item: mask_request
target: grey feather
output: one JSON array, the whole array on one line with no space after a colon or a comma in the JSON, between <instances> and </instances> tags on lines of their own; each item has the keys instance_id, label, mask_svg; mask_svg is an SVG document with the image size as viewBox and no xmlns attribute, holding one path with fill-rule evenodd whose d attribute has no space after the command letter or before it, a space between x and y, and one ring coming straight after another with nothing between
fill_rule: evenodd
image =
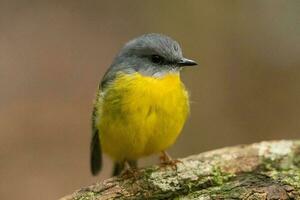
<instances>
[{"instance_id":1,"label":"grey feather","mask_svg":"<svg viewBox=\"0 0 300 200\"><path fill-rule=\"evenodd\" d=\"M112 64L104 76L100 85L102 89L109 83L113 81L117 73L121 72L129 74L136 72L140 73L147 76L154 76L158 73L162 74L171 72L172 71L179 71L182 67L175 64L183 58L181 49L178 43L174 40L167 36L161 34L153 33L149 33L151 34L146 34L132 40L125 44L118 54L115 58ZM164 58L166 62L163 64L156 64L151 61L151 55L158 55Z\"/></svg>"},{"instance_id":2,"label":"grey feather","mask_svg":"<svg viewBox=\"0 0 300 200\"><path fill-rule=\"evenodd\" d=\"M95 123L96 118L96 114L97 108L98 107L94 106L92 116L92 137L90 147L90 165L92 174L95 175L101 170L102 166L102 152L100 140L99 131L97 127L96 126L96 121Z\"/></svg>"}]
</instances>

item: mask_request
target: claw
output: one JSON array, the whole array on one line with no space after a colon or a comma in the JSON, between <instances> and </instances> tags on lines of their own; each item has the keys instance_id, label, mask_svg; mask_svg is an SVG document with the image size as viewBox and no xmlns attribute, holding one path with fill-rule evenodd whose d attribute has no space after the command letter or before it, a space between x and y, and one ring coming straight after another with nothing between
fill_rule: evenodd
<instances>
[{"instance_id":1,"label":"claw","mask_svg":"<svg viewBox=\"0 0 300 200\"><path fill-rule=\"evenodd\" d=\"M121 174L122 177L124 177L128 178L133 177L134 179L138 179L139 173L138 169L136 168L131 167L129 163L127 162L129 161L125 161L124 166L125 164L123 172Z\"/></svg>"},{"instance_id":2,"label":"claw","mask_svg":"<svg viewBox=\"0 0 300 200\"><path fill-rule=\"evenodd\" d=\"M160 163L162 167L165 167L170 166L175 170L177 170L177 163L182 163L182 161L176 159L172 159L170 155L165 151L162 151L162 155L158 158L160 158Z\"/></svg>"}]
</instances>

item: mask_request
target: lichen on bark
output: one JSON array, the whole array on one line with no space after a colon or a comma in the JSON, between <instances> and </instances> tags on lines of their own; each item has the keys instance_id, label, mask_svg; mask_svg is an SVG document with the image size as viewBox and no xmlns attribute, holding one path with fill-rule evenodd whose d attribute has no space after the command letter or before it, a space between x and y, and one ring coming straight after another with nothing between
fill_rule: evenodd
<instances>
[{"instance_id":1,"label":"lichen on bark","mask_svg":"<svg viewBox=\"0 0 300 200\"><path fill-rule=\"evenodd\" d=\"M139 170L136 176L121 176L112 178L81 189L73 194L63 198L60 200L93 200L116 199L201 199L205 200L218 199L300 199L300 140L293 141L283 140L282 141L264 142L221 149L207 152L181 159L175 166L154 166Z\"/></svg>"}]
</instances>

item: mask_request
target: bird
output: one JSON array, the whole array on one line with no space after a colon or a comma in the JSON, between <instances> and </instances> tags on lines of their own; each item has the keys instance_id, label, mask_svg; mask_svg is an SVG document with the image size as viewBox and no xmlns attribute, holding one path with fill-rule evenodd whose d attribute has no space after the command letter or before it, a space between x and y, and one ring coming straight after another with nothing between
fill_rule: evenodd
<instances>
[{"instance_id":1,"label":"bird","mask_svg":"<svg viewBox=\"0 0 300 200\"><path fill-rule=\"evenodd\" d=\"M90 159L91 173L96 176L102 168L102 153L108 155L114 161L113 176L120 175L125 168L132 169L137 168L137 160L144 157L155 154L161 154L161 162L169 163L173 159L167 154L166 150L174 144L181 131L190 112L189 98L189 94L183 82L181 81L180 74L185 67L198 65L195 61L184 57L179 43L168 36L157 33L147 33L131 40L123 46L104 75L99 85L93 105L92 118L92 137L90 147Z\"/></svg>"}]
</instances>

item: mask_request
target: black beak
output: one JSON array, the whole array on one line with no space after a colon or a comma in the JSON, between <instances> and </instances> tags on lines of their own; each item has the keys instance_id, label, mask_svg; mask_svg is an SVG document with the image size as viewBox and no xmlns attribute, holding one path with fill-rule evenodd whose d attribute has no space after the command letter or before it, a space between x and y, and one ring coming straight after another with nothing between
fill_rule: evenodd
<instances>
[{"instance_id":1,"label":"black beak","mask_svg":"<svg viewBox=\"0 0 300 200\"><path fill-rule=\"evenodd\" d=\"M186 58L182 58L181 60L176 63L180 66L193 66L198 64L194 61Z\"/></svg>"}]
</instances>

